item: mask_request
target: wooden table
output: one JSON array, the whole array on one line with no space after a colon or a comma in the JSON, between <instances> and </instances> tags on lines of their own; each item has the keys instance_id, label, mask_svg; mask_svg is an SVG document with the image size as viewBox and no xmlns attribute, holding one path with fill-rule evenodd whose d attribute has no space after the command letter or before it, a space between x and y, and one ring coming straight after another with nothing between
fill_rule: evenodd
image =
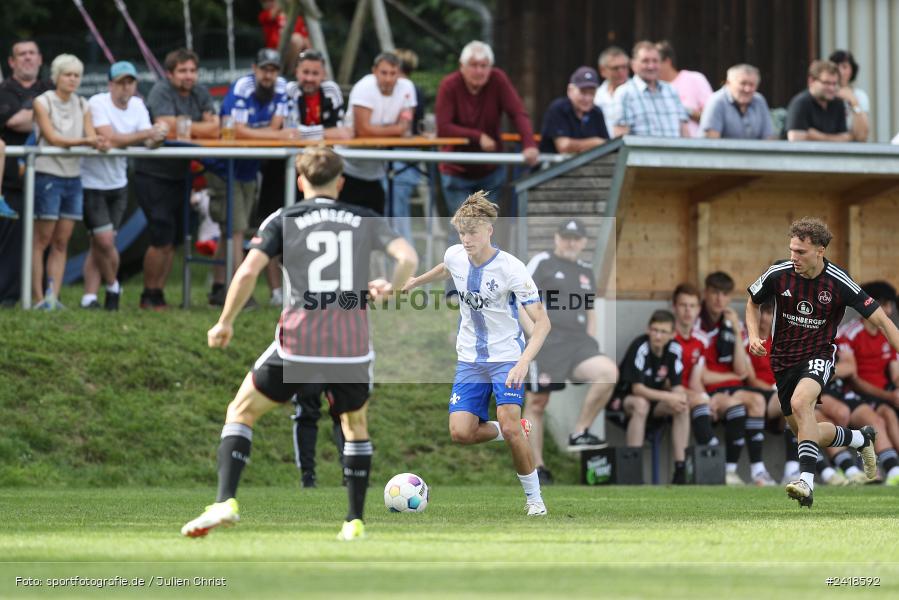
<instances>
[{"instance_id":1,"label":"wooden table","mask_svg":"<svg viewBox=\"0 0 899 600\"><path fill-rule=\"evenodd\" d=\"M460 146L469 144L468 138L452 137L435 137L416 136L412 137L396 137L356 138L345 140L273 140L237 139L233 140L209 139L200 139L190 140L191 144L206 147L286 147L333 146L342 146L358 148L373 147L426 147L449 146Z\"/></svg>"}]
</instances>

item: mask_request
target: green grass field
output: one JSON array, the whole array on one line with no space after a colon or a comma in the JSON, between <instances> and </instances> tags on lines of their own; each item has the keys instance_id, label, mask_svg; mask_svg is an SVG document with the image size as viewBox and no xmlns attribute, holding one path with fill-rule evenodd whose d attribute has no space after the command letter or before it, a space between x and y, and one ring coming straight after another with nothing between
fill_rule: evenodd
<instances>
[{"instance_id":1,"label":"green grass field","mask_svg":"<svg viewBox=\"0 0 899 600\"><path fill-rule=\"evenodd\" d=\"M431 503L424 514L394 514L384 510L379 482L371 487L366 518L368 538L351 544L334 540L345 510L345 491L338 487L313 489L244 487L240 493L242 520L235 528L215 530L205 539L183 539L177 530L209 501L212 490L156 488L0 491L0 597L284 597L493 597L724 598L893 596L899 593L899 528L894 491L883 487L818 489L814 509L800 510L778 489L636 487L598 488L556 486L545 490L550 516L540 519L524 517L521 490L515 481L489 486L445 486L432 480ZM144 578L145 587L69 587L50 589L48 578L113 578ZM826 577L876 577L881 586L865 589L827 586ZM194 585L194 577L225 579L225 587ZM190 587L162 586L157 578L187 578ZM40 578L43 587L16 586L16 577Z\"/></svg>"}]
</instances>

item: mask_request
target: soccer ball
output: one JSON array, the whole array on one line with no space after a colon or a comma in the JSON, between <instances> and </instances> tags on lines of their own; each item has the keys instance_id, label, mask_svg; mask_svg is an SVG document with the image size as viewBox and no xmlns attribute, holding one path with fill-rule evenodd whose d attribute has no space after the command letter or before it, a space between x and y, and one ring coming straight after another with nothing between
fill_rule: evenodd
<instances>
[{"instance_id":1,"label":"soccer ball","mask_svg":"<svg viewBox=\"0 0 899 600\"><path fill-rule=\"evenodd\" d=\"M428 505L429 495L429 488L422 478L417 475L409 473L403 473L394 476L386 485L384 491L385 506L392 512L423 512Z\"/></svg>"}]
</instances>

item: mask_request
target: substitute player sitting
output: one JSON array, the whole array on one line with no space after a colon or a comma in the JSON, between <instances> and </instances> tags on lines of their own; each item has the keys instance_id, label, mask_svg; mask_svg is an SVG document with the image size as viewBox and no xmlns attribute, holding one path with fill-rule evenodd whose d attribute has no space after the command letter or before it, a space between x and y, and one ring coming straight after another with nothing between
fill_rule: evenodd
<instances>
[{"instance_id":1,"label":"substitute player sitting","mask_svg":"<svg viewBox=\"0 0 899 600\"><path fill-rule=\"evenodd\" d=\"M877 428L879 435L887 434L885 442L888 449L884 451L878 450L878 457L884 470L887 485L899 485L899 469L896 465L896 453L892 448L899 440L899 421L896 411L899 406L899 353L892 349L885 335L870 321L855 318L838 330L841 355L851 355L856 363L857 369L851 380L852 389L858 394L860 402L876 412L877 416L883 420L882 426ZM874 281L862 285L862 289L878 302L887 316L891 317L895 311L896 289L885 281Z\"/></svg>"},{"instance_id":2,"label":"substitute player sitting","mask_svg":"<svg viewBox=\"0 0 899 600\"><path fill-rule=\"evenodd\" d=\"M307 149L297 160L298 182L306 200L268 216L251 242L251 249L235 275L217 324L208 331L208 346L225 349L233 336L233 322L255 287L256 281L271 259L281 255L286 279L284 287L292 292L278 324L275 341L261 355L229 405L218 451L218 491L215 503L181 529L183 536L203 537L214 527L233 524L239 520L236 492L242 471L249 458L255 421L274 408L290 401L294 394L317 396L324 391L333 397L332 410L340 416L345 442L343 451L349 510L337 539L348 541L364 537L363 511L372 460L372 447L367 428L366 408L371 384L372 355L365 295L377 298L403 286L417 266L417 255L407 241L391 230L385 220L364 207L335 202L343 183L341 157L328 148ZM373 250L383 250L397 262L392 285L383 280L368 281L370 257Z\"/></svg>"},{"instance_id":3,"label":"substitute player sitting","mask_svg":"<svg viewBox=\"0 0 899 600\"><path fill-rule=\"evenodd\" d=\"M457 341L458 362L449 405L449 429L453 441L463 444L473 444L505 439L526 496L527 516L539 516L547 514L531 449L526 438L528 424L520 417L524 394L523 383L528 374L529 366L539 351L551 327L536 287L523 262L490 244L499 207L489 201L486 193L480 191L469 196L450 221L459 234L461 243L452 246L445 252L444 261L426 273L409 281L404 291L451 277L459 294L461 319ZM526 345L518 322L517 309L519 303L534 323L534 329ZM495 396L497 421L488 421L488 410L491 393Z\"/></svg>"},{"instance_id":4,"label":"substitute player sitting","mask_svg":"<svg viewBox=\"0 0 899 600\"><path fill-rule=\"evenodd\" d=\"M849 446L858 450L863 460L865 474L872 480L877 474L877 462L874 447L876 430L868 425L857 430L816 421L814 408L833 373L837 329L849 305L882 331L894 349L899 349L899 332L875 300L867 294L842 270L823 257L833 234L821 220L806 217L792 223L789 234L790 259L775 263L747 289L750 297L747 303L746 318L751 354L764 355L767 351L759 334L759 305L771 298L775 299L776 309L771 348L771 365L775 375L778 395L784 416L799 440L800 478L786 485L786 493L802 506L812 507L815 467L821 445L835 447Z\"/></svg>"},{"instance_id":5,"label":"substitute player sitting","mask_svg":"<svg viewBox=\"0 0 899 600\"><path fill-rule=\"evenodd\" d=\"M646 423L650 419L666 419L670 417L672 422L671 442L675 468L672 484L686 484L685 453L689 437L690 415L687 391L682 384L683 365L681 345L674 340L675 316L668 310L656 310L651 316L646 333L632 341L620 366L620 380L615 391L616 401L620 400L628 417L626 439L628 447L642 447L645 440Z\"/></svg>"},{"instance_id":6,"label":"substitute player sitting","mask_svg":"<svg viewBox=\"0 0 899 600\"><path fill-rule=\"evenodd\" d=\"M552 326L551 332L532 366L532 379L526 402L524 415L532 427L529 438L542 485L552 483L552 477L543 460L543 425L545 409L552 391L565 389L567 380L589 384L574 430L569 436L569 450L575 451L604 447L606 442L590 433L588 429L608 402L617 380L617 366L611 359L601 354L596 338L596 314L592 307L595 294L595 279L590 265L578 259L587 245L587 230L579 219L568 219L562 223L554 237L554 252L540 252L528 263L528 269L542 295ZM530 323L526 313L521 313L522 325L529 334Z\"/></svg>"}]
</instances>

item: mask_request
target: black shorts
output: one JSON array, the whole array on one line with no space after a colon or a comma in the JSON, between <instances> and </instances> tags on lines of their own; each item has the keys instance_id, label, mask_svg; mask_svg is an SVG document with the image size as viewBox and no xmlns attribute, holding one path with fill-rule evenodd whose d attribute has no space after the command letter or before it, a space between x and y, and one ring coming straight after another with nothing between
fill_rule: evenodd
<instances>
[{"instance_id":1,"label":"black shorts","mask_svg":"<svg viewBox=\"0 0 899 600\"><path fill-rule=\"evenodd\" d=\"M128 203L128 191L127 186L121 188L108 190L88 189L83 189L84 203L84 222L86 227L92 235L106 231L119 231Z\"/></svg>"},{"instance_id":2,"label":"black shorts","mask_svg":"<svg viewBox=\"0 0 899 600\"><path fill-rule=\"evenodd\" d=\"M573 372L579 364L595 356L601 355L597 341L583 332L575 335L550 335L538 354L532 366L532 375L529 387L531 391L541 393L565 389L566 381L573 378Z\"/></svg>"},{"instance_id":3,"label":"black shorts","mask_svg":"<svg viewBox=\"0 0 899 600\"><path fill-rule=\"evenodd\" d=\"M279 356L274 342L257 360L252 371L253 383L257 390L274 402L283 403L290 401L294 395L318 397L323 391L328 395L332 414L339 414L356 411L366 403L370 393L370 360L363 363L302 363L286 361Z\"/></svg>"},{"instance_id":4,"label":"black shorts","mask_svg":"<svg viewBox=\"0 0 899 600\"><path fill-rule=\"evenodd\" d=\"M133 177L138 204L143 211L148 221L148 229L151 246L158 247L173 245L178 241L179 227L183 221L184 205L186 201L186 179L176 180L166 179L138 172Z\"/></svg>"},{"instance_id":5,"label":"black shorts","mask_svg":"<svg viewBox=\"0 0 899 600\"><path fill-rule=\"evenodd\" d=\"M784 416L792 415L791 399L801 379L808 378L818 382L823 392L834 373L835 353L823 354L803 361L783 371L774 373L781 407ZM820 392L817 400L820 402Z\"/></svg>"}]
</instances>

